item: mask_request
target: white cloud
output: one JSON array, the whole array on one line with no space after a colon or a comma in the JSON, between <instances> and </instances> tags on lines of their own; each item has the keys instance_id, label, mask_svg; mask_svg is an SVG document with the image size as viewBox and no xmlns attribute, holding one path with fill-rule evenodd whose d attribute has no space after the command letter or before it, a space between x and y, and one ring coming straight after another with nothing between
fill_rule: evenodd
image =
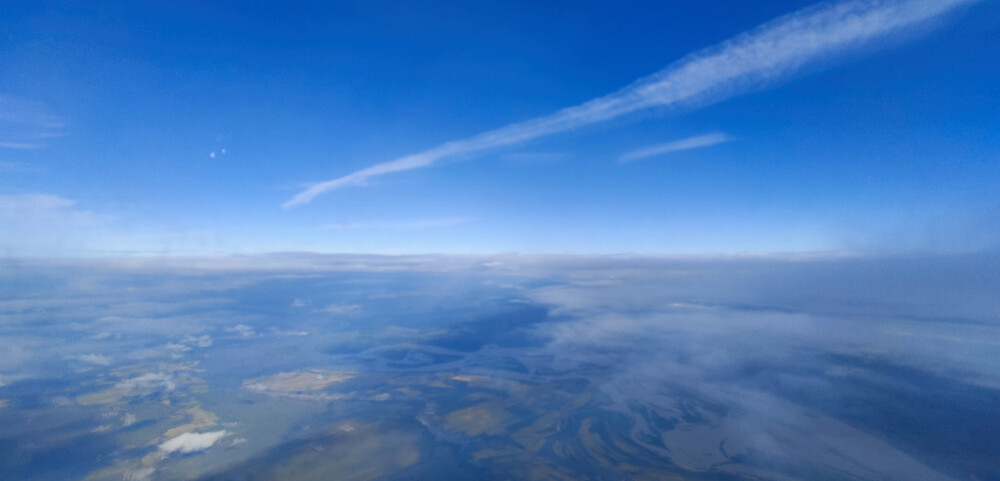
<instances>
[{"instance_id":1,"label":"white cloud","mask_svg":"<svg viewBox=\"0 0 1000 481\"><path fill-rule=\"evenodd\" d=\"M645 147L628 152L620 156L618 162L629 162L645 158L676 152L707 147L735 140L734 138L724 133L712 133L703 135L691 137L679 140Z\"/></svg>"},{"instance_id":2,"label":"white cloud","mask_svg":"<svg viewBox=\"0 0 1000 481\"><path fill-rule=\"evenodd\" d=\"M124 481L144 481L150 478L155 471L155 468L151 467L143 467L145 468L132 469L126 470L123 475Z\"/></svg>"},{"instance_id":3,"label":"white cloud","mask_svg":"<svg viewBox=\"0 0 1000 481\"><path fill-rule=\"evenodd\" d=\"M248 326L243 324L239 324L231 328L226 328L226 332L236 332L244 337L248 337L254 335L255 333L254 329L250 326Z\"/></svg>"},{"instance_id":4,"label":"white cloud","mask_svg":"<svg viewBox=\"0 0 1000 481\"><path fill-rule=\"evenodd\" d=\"M209 155L211 159L212 158L214 159L216 157L216 153L215 152L211 152Z\"/></svg>"},{"instance_id":5,"label":"white cloud","mask_svg":"<svg viewBox=\"0 0 1000 481\"><path fill-rule=\"evenodd\" d=\"M546 116L514 124L470 138L446 143L425 151L377 164L341 177L312 185L282 205L286 209L307 203L324 192L348 186L364 185L373 177L429 166L443 159L457 155L476 153L582 127L653 107L692 107L718 101L749 91L778 83L802 71L805 66L816 65L848 50L857 48L893 33L928 22L958 8L981 0L857 0L805 9L777 19L727 41L684 58L653 75L643 78L616 92Z\"/></svg>"},{"instance_id":6,"label":"white cloud","mask_svg":"<svg viewBox=\"0 0 1000 481\"><path fill-rule=\"evenodd\" d=\"M0 195L0 255L16 253L33 254L41 252L70 250L99 236L111 223L114 217L80 209L76 201L56 195L36 193L27 194Z\"/></svg>"},{"instance_id":7,"label":"white cloud","mask_svg":"<svg viewBox=\"0 0 1000 481\"><path fill-rule=\"evenodd\" d=\"M75 359L85 362L102 366L107 366L112 363L112 359L107 356L96 354L85 354L81 355L75 356Z\"/></svg>"},{"instance_id":8,"label":"white cloud","mask_svg":"<svg viewBox=\"0 0 1000 481\"><path fill-rule=\"evenodd\" d=\"M185 433L166 441L159 445L159 450L168 453L180 452L181 453L190 453L204 450L209 448L229 433L224 430L220 431L201 433Z\"/></svg>"},{"instance_id":9,"label":"white cloud","mask_svg":"<svg viewBox=\"0 0 1000 481\"><path fill-rule=\"evenodd\" d=\"M134 414L130 413L126 413L121 419L122 426L127 427L132 425L136 423L137 418Z\"/></svg>"},{"instance_id":10,"label":"white cloud","mask_svg":"<svg viewBox=\"0 0 1000 481\"><path fill-rule=\"evenodd\" d=\"M211 337L207 334L198 337L187 335L183 342L188 345L200 347L203 348L212 346L212 341Z\"/></svg>"},{"instance_id":11,"label":"white cloud","mask_svg":"<svg viewBox=\"0 0 1000 481\"><path fill-rule=\"evenodd\" d=\"M89 226L105 223L111 218L76 208L76 201L56 195L33 193L30 194L6 195L0 195L0 220L6 221L17 224L33 224L48 223L71 224L76 227Z\"/></svg>"},{"instance_id":12,"label":"white cloud","mask_svg":"<svg viewBox=\"0 0 1000 481\"><path fill-rule=\"evenodd\" d=\"M360 308L360 305L331 305L317 311L315 312L320 312L338 315L345 314L356 310Z\"/></svg>"},{"instance_id":13,"label":"white cloud","mask_svg":"<svg viewBox=\"0 0 1000 481\"><path fill-rule=\"evenodd\" d=\"M176 386L173 382L170 374L158 373L148 373L121 382L116 385L116 388L127 392L131 395L143 395L163 391L172 391Z\"/></svg>"},{"instance_id":14,"label":"white cloud","mask_svg":"<svg viewBox=\"0 0 1000 481\"><path fill-rule=\"evenodd\" d=\"M186 352L191 350L191 347L184 344L174 343L167 343L166 348L173 351L182 352Z\"/></svg>"}]
</instances>

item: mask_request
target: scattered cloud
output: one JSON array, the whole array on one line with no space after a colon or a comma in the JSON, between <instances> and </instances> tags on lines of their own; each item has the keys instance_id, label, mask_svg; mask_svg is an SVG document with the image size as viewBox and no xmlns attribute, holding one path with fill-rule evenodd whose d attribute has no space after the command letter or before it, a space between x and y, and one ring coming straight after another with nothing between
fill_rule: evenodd
<instances>
[{"instance_id":1,"label":"scattered cloud","mask_svg":"<svg viewBox=\"0 0 1000 481\"><path fill-rule=\"evenodd\" d=\"M295 299L291 304L292 309L293 308L300 308L305 307L309 304L308 303L300 299Z\"/></svg>"},{"instance_id":2,"label":"scattered cloud","mask_svg":"<svg viewBox=\"0 0 1000 481\"><path fill-rule=\"evenodd\" d=\"M191 347L184 344L174 343L169 343L166 345L166 349L178 352L186 352L191 350Z\"/></svg>"},{"instance_id":3,"label":"scattered cloud","mask_svg":"<svg viewBox=\"0 0 1000 481\"><path fill-rule=\"evenodd\" d=\"M324 308L318 310L315 312L319 312L337 315L345 314L360 309L361 305L331 305Z\"/></svg>"},{"instance_id":4,"label":"scattered cloud","mask_svg":"<svg viewBox=\"0 0 1000 481\"><path fill-rule=\"evenodd\" d=\"M203 348L212 346L212 338L206 334L199 337L191 336L187 336L184 341L186 344Z\"/></svg>"},{"instance_id":5,"label":"scattered cloud","mask_svg":"<svg viewBox=\"0 0 1000 481\"><path fill-rule=\"evenodd\" d=\"M736 140L734 138L724 133L712 133L703 135L691 137L680 140L645 147L628 152L622 155L618 159L619 162L629 162L650 157L676 152L707 147Z\"/></svg>"},{"instance_id":6,"label":"scattered cloud","mask_svg":"<svg viewBox=\"0 0 1000 481\"><path fill-rule=\"evenodd\" d=\"M130 413L126 413L121 419L122 426L127 427L132 425L136 423L137 418L134 414Z\"/></svg>"},{"instance_id":7,"label":"scattered cloud","mask_svg":"<svg viewBox=\"0 0 1000 481\"><path fill-rule=\"evenodd\" d=\"M478 153L494 148L511 145L613 119L648 108L691 108L722 100L784 81L808 66L816 66L836 55L867 45L876 40L935 19L958 8L981 0L856 0L805 9L774 20L720 44L687 56L655 74L638 80L617 92L538 118L510 125L469 138L446 143L425 151L377 164L338 178L314 184L283 204L285 209L308 203L322 193L348 186L366 185L370 179L392 173L427 167L449 157Z\"/></svg>"},{"instance_id":8,"label":"scattered cloud","mask_svg":"<svg viewBox=\"0 0 1000 481\"><path fill-rule=\"evenodd\" d=\"M226 328L226 332L235 332L239 333L242 337L249 337L255 334L255 330L250 326L242 324L238 324L231 328Z\"/></svg>"},{"instance_id":9,"label":"scattered cloud","mask_svg":"<svg viewBox=\"0 0 1000 481\"><path fill-rule=\"evenodd\" d=\"M159 450L165 453L170 453L179 452L185 454L204 450L209 448L229 433L224 430L204 433L185 433L166 441L159 445Z\"/></svg>"},{"instance_id":10,"label":"scattered cloud","mask_svg":"<svg viewBox=\"0 0 1000 481\"><path fill-rule=\"evenodd\" d=\"M94 354L84 354L73 357L75 359L84 362L97 365L104 366L109 366L112 362L112 358L104 355Z\"/></svg>"},{"instance_id":11,"label":"scattered cloud","mask_svg":"<svg viewBox=\"0 0 1000 481\"><path fill-rule=\"evenodd\" d=\"M294 331L275 329L272 328L271 331L275 336L288 337L295 337L308 336L310 332L304 331Z\"/></svg>"},{"instance_id":12,"label":"scattered cloud","mask_svg":"<svg viewBox=\"0 0 1000 481\"><path fill-rule=\"evenodd\" d=\"M121 382L116 384L116 388L132 395L141 395L164 391L172 391L176 386L169 374L161 373L147 373Z\"/></svg>"},{"instance_id":13,"label":"scattered cloud","mask_svg":"<svg viewBox=\"0 0 1000 481\"><path fill-rule=\"evenodd\" d=\"M366 222L356 222L324 225L323 228L329 230L368 230L372 229L385 230L414 230L441 227L447 227L469 223L476 219L465 217L454 217L450 218L429 219L406 221Z\"/></svg>"}]
</instances>

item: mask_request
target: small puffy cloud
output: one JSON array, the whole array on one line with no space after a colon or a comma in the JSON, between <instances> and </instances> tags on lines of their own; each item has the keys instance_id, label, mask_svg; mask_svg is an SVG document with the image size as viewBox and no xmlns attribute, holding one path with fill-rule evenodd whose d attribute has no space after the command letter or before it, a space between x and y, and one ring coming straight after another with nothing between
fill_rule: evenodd
<instances>
[{"instance_id":1,"label":"small puffy cloud","mask_svg":"<svg viewBox=\"0 0 1000 481\"><path fill-rule=\"evenodd\" d=\"M291 307L294 308L298 308L305 307L308 303L300 299L296 299L292 302Z\"/></svg>"},{"instance_id":2,"label":"small puffy cloud","mask_svg":"<svg viewBox=\"0 0 1000 481\"><path fill-rule=\"evenodd\" d=\"M210 347L212 344L212 340L210 336L206 334L199 337L191 336L190 335L185 338L184 343L193 346L202 347L200 348Z\"/></svg>"},{"instance_id":3,"label":"small puffy cloud","mask_svg":"<svg viewBox=\"0 0 1000 481\"><path fill-rule=\"evenodd\" d=\"M244 337L248 337L254 335L255 333L254 329L250 326L248 326L243 324L239 324L231 328L226 329L227 332L236 332Z\"/></svg>"},{"instance_id":4,"label":"small puffy cloud","mask_svg":"<svg viewBox=\"0 0 1000 481\"><path fill-rule=\"evenodd\" d=\"M212 158L214 159L216 157L216 153L215 152L211 152L209 155L211 159Z\"/></svg>"},{"instance_id":5,"label":"small puffy cloud","mask_svg":"<svg viewBox=\"0 0 1000 481\"><path fill-rule=\"evenodd\" d=\"M107 366L112 363L112 359L108 356L96 354L84 354L73 357L75 359L84 362L97 365L103 366Z\"/></svg>"},{"instance_id":6,"label":"small puffy cloud","mask_svg":"<svg viewBox=\"0 0 1000 481\"><path fill-rule=\"evenodd\" d=\"M209 448L229 433L224 430L220 431L201 433L185 433L166 441L159 445L159 450L165 453L171 453L178 452L186 454L204 450Z\"/></svg>"},{"instance_id":7,"label":"small puffy cloud","mask_svg":"<svg viewBox=\"0 0 1000 481\"><path fill-rule=\"evenodd\" d=\"M137 418L134 414L130 413L126 413L121 419L122 426L127 427L132 425L136 423Z\"/></svg>"}]
</instances>

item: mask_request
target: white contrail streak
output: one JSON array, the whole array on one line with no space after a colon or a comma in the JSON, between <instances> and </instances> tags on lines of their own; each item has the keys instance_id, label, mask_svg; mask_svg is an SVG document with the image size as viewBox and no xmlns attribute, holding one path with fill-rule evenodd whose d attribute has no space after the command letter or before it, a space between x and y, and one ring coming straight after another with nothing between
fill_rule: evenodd
<instances>
[{"instance_id":1,"label":"white contrail streak","mask_svg":"<svg viewBox=\"0 0 1000 481\"><path fill-rule=\"evenodd\" d=\"M350 185L361 185L373 177L429 166L443 159L460 154L469 154L518 143L604 121L651 107L689 107L721 100L787 79L805 66L890 34L933 20L959 7L976 3L981 0L857 0L805 9L779 18L717 45L685 57L657 73L641 79L614 93L534 119L513 124L466 139L449 142L425 151L374 165L341 177L312 185L282 205L286 209L309 202L319 194Z\"/></svg>"},{"instance_id":2,"label":"white contrail streak","mask_svg":"<svg viewBox=\"0 0 1000 481\"><path fill-rule=\"evenodd\" d=\"M734 138L724 133L712 133L683 139L667 143L650 146L631 151L624 154L619 157L619 162L628 162L659 155L676 152L707 147L735 140Z\"/></svg>"}]
</instances>

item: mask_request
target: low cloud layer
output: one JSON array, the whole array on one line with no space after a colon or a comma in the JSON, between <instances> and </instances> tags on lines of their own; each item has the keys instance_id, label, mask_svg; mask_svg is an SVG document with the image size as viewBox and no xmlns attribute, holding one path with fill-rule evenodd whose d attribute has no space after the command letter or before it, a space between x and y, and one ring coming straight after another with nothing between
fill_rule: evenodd
<instances>
[{"instance_id":1,"label":"low cloud layer","mask_svg":"<svg viewBox=\"0 0 1000 481\"><path fill-rule=\"evenodd\" d=\"M0 311L6 331L0 331L0 376L9 389L31 389L42 384L22 381L64 376L68 356L114 356L113 367L145 359L147 369L128 368L112 387L104 377L114 369L95 364L77 374L98 381L89 395L95 403L110 395L152 400L183 395L194 371L172 371L186 365L228 374L234 370L287 369L290 353L303 364L318 365L362 353L367 363L375 353L408 352L392 368L443 369L545 383L584 380L600 394L599 408L627 418L631 439L688 470L713 473L728 461L718 446L750 463L751 446L760 458L822 471L833 465L858 479L969 479L961 473L989 474L1000 469L990 443L1000 425L996 404L1000 366L1000 252L930 257L754 256L726 258L631 256L345 256L287 255L237 259L42 261L17 260L2 267L20 282L7 285ZM181 434L159 444L159 454L192 453L214 446L229 433L244 436L239 427L222 424L228 431ZM645 424L641 412L657 412L682 421L686 412L706 418L663 433ZM132 317L101 320L106 313L133 314L144 311L151 320ZM513 359L526 369L504 370ZM431 365L436 356L448 357L446 364ZM54 286L42 292L29 286ZM184 350L164 349L168 342Z\"/></svg>"},{"instance_id":2,"label":"low cloud layer","mask_svg":"<svg viewBox=\"0 0 1000 481\"><path fill-rule=\"evenodd\" d=\"M173 453L178 452L184 454L205 450L212 446L228 434L225 430L202 433L185 433L166 441L159 445L159 450L165 453Z\"/></svg>"}]
</instances>

